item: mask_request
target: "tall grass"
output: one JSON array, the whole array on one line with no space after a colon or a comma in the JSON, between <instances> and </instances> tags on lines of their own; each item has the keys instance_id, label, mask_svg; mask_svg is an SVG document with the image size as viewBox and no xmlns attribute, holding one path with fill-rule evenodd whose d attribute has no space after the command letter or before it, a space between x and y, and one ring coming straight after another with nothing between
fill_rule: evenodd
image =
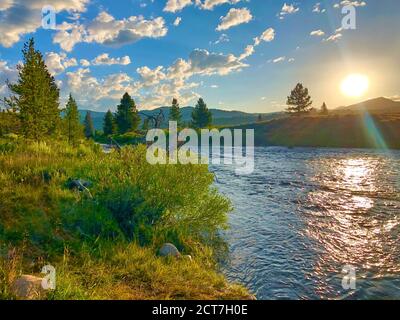
<instances>
[{"instance_id":1,"label":"tall grass","mask_svg":"<svg viewBox=\"0 0 400 320\"><path fill-rule=\"evenodd\" d=\"M213 177L206 166L164 165L153 166L146 162L144 146L126 147L120 152L104 154L97 145L85 141L74 148L65 143L52 141L38 143L14 138L0 140L0 241L3 253L15 246L20 254L21 272L36 274L45 262L57 267L58 288L47 297L51 299L106 299L241 298L248 297L246 290L238 286L230 286L216 271L214 252L219 239L218 232L225 227L230 205L229 201L217 193L212 187ZM194 256L193 261L183 259L173 260L157 257L158 249L163 242L172 242L184 253ZM4 253L0 258L1 295L8 296L9 274L13 272ZM68 189L68 182L72 179L90 180L89 192Z\"/></svg>"}]
</instances>

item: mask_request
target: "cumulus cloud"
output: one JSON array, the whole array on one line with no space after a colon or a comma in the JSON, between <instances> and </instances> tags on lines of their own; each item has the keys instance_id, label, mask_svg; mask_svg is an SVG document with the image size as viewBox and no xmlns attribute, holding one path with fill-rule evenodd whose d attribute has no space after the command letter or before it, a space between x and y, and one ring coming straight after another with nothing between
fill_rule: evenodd
<instances>
[{"instance_id":1,"label":"cumulus cloud","mask_svg":"<svg viewBox=\"0 0 400 320\"><path fill-rule=\"evenodd\" d=\"M83 106L93 107L93 103L103 99L120 99L120 98L124 92L128 91L135 95L136 92L134 82L126 73L111 74L100 80L91 75L90 69L86 68L80 68L74 72L66 72L66 82L68 91L72 92L73 95L77 97L77 100L81 102Z\"/></svg>"},{"instance_id":2,"label":"cumulus cloud","mask_svg":"<svg viewBox=\"0 0 400 320\"><path fill-rule=\"evenodd\" d=\"M65 71L66 69L70 67L77 66L78 64L77 60L74 58L68 58L66 53L63 53L63 52L59 54L55 52L49 52L45 54L45 62L47 66L49 71L52 75L56 75L61 73Z\"/></svg>"},{"instance_id":3,"label":"cumulus cloud","mask_svg":"<svg viewBox=\"0 0 400 320\"><path fill-rule=\"evenodd\" d=\"M106 45L119 46L136 42L144 38L160 38L166 35L168 30L162 17L155 18L147 21L143 16L133 16L120 20L116 19L105 11L101 11L97 17L86 26L75 24L64 23L59 27L59 31L54 37L53 42L60 44L61 48L67 51L71 51L76 44L80 42L92 43L92 42Z\"/></svg>"},{"instance_id":4,"label":"cumulus cloud","mask_svg":"<svg viewBox=\"0 0 400 320\"><path fill-rule=\"evenodd\" d=\"M217 31L221 31L229 29L232 27L245 23L247 23L251 21L253 17L249 9L245 8L237 9L232 7L226 16L222 17L221 18L221 22L216 29Z\"/></svg>"},{"instance_id":5,"label":"cumulus cloud","mask_svg":"<svg viewBox=\"0 0 400 320\"><path fill-rule=\"evenodd\" d=\"M187 59L178 58L173 64L168 67L160 66L153 68L147 66L143 66L136 69L137 77L133 78L125 73L110 74L105 78L98 78L94 76L89 68L80 68L73 72L66 72L66 80L62 92L72 92L73 95L79 98L78 102L81 107L92 108L116 103L125 92L129 92L137 101L141 108L150 108L169 104L174 97L179 99L181 104L185 104L191 102L200 96L194 91L200 84L190 80L195 76L227 75L234 72L238 72L244 68L249 67L246 63L241 62L239 58L232 54L225 54L210 52L203 49L194 49ZM83 66L84 62L80 61Z\"/></svg>"},{"instance_id":6,"label":"cumulus cloud","mask_svg":"<svg viewBox=\"0 0 400 320\"><path fill-rule=\"evenodd\" d=\"M90 66L90 61L89 61L86 59L82 59L81 58L80 63L83 67L87 67Z\"/></svg>"},{"instance_id":7,"label":"cumulus cloud","mask_svg":"<svg viewBox=\"0 0 400 320\"><path fill-rule=\"evenodd\" d=\"M154 69L150 69L149 67L146 66L139 68L136 70L140 77L142 82L143 87L148 87L156 85L166 78L166 76L164 72L163 71L163 66L159 66Z\"/></svg>"},{"instance_id":8,"label":"cumulus cloud","mask_svg":"<svg viewBox=\"0 0 400 320\"><path fill-rule=\"evenodd\" d=\"M34 32L41 27L41 13L42 7L49 5L49 0L33 0L29 1L23 0L0 0L0 44L5 47L10 47L19 41L23 35ZM86 10L86 6L89 2L89 0L61 0L57 1L54 1L50 4L55 8L57 12L67 11L72 13L83 12Z\"/></svg>"},{"instance_id":9,"label":"cumulus cloud","mask_svg":"<svg viewBox=\"0 0 400 320\"><path fill-rule=\"evenodd\" d=\"M6 82L7 80L11 82L13 82L17 79L18 73L17 69L14 67L10 67L6 61L0 60L0 94L4 95L8 95L8 90Z\"/></svg>"},{"instance_id":10,"label":"cumulus cloud","mask_svg":"<svg viewBox=\"0 0 400 320\"><path fill-rule=\"evenodd\" d=\"M297 13L300 9L293 4L289 4L289 5L286 3L285 2L279 14L280 19L284 19L284 16L292 14Z\"/></svg>"},{"instance_id":11,"label":"cumulus cloud","mask_svg":"<svg viewBox=\"0 0 400 320\"><path fill-rule=\"evenodd\" d=\"M101 54L92 60L92 64L95 65L128 65L132 62L131 61L129 56L120 57L116 58L110 58L109 55L110 54L104 53L102 54Z\"/></svg>"},{"instance_id":12,"label":"cumulus cloud","mask_svg":"<svg viewBox=\"0 0 400 320\"><path fill-rule=\"evenodd\" d=\"M165 12L169 12L174 13L180 11L187 6L189 6L193 4L192 0L168 0L164 9Z\"/></svg>"},{"instance_id":13,"label":"cumulus cloud","mask_svg":"<svg viewBox=\"0 0 400 320\"><path fill-rule=\"evenodd\" d=\"M367 5L368 4L364 1L357 1L345 0L340 2L340 5L339 4L335 4L334 6L335 8L339 8L340 6L345 6L350 5L356 7L363 7Z\"/></svg>"},{"instance_id":14,"label":"cumulus cloud","mask_svg":"<svg viewBox=\"0 0 400 320\"><path fill-rule=\"evenodd\" d=\"M189 6L194 5L199 8L205 10L212 10L217 6L225 4L236 4L240 2L242 0L168 0L164 8L164 11L167 12L174 13L182 11L184 8Z\"/></svg>"},{"instance_id":15,"label":"cumulus cloud","mask_svg":"<svg viewBox=\"0 0 400 320\"><path fill-rule=\"evenodd\" d=\"M206 50L196 49L190 54L189 61L191 67L190 71L197 74L208 75L217 74L221 75L225 75L235 71L241 70L243 68L248 66L241 62L238 58L231 54L225 55L218 53L211 53Z\"/></svg>"},{"instance_id":16,"label":"cumulus cloud","mask_svg":"<svg viewBox=\"0 0 400 320\"><path fill-rule=\"evenodd\" d=\"M202 3L201 1L197 1L198 6L200 6L200 8L207 10L213 10L214 8L215 7L224 4L236 4L240 2L242 0L206 0Z\"/></svg>"}]
</instances>

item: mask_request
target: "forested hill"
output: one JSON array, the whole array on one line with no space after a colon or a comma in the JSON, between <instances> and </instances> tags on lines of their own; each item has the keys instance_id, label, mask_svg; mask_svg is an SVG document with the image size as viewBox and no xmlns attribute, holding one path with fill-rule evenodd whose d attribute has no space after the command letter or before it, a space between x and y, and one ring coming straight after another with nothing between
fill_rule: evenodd
<instances>
[{"instance_id":1,"label":"forested hill","mask_svg":"<svg viewBox=\"0 0 400 320\"><path fill-rule=\"evenodd\" d=\"M210 109L213 117L213 124L216 125L226 126L235 125L241 125L248 124L256 122L260 114L256 113L249 113L238 111L227 111L219 109ZM141 111L139 113L142 119L142 121L146 118L145 115L156 115L162 110L165 116L166 121L164 122L163 126L166 127L170 110L170 107L162 107L153 110L149 110ZM90 111L93 120L94 126L96 130L102 130L105 113L106 112ZM182 107L181 109L182 119L185 123L189 123L191 120L191 116L194 108L189 106L190 107ZM261 114L263 120L270 120L281 116L283 114L278 112L279 113L265 113ZM81 119L82 123L88 110L80 110Z\"/></svg>"}]
</instances>

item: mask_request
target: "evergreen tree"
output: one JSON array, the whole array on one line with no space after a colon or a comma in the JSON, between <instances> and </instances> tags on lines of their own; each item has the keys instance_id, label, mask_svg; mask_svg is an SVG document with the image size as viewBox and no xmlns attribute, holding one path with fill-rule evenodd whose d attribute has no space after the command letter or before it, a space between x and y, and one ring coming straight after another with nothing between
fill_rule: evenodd
<instances>
[{"instance_id":1,"label":"evergreen tree","mask_svg":"<svg viewBox=\"0 0 400 320\"><path fill-rule=\"evenodd\" d=\"M197 103L192 113L192 125L196 128L204 128L212 124L212 115L207 106L202 98L200 98Z\"/></svg>"},{"instance_id":2,"label":"evergreen tree","mask_svg":"<svg viewBox=\"0 0 400 320\"><path fill-rule=\"evenodd\" d=\"M287 104L289 107L287 108L287 112L290 113L301 113L310 111L311 105L312 107L312 102L311 97L307 88L303 87L302 83L298 83L295 88L291 93L287 100Z\"/></svg>"},{"instance_id":3,"label":"evergreen tree","mask_svg":"<svg viewBox=\"0 0 400 320\"><path fill-rule=\"evenodd\" d=\"M119 134L123 134L127 132L136 130L138 127L141 120L139 115L134 101L127 92L125 93L121 100L120 105L118 105L116 116L116 121L118 128Z\"/></svg>"},{"instance_id":4,"label":"evergreen tree","mask_svg":"<svg viewBox=\"0 0 400 320\"><path fill-rule=\"evenodd\" d=\"M257 120L258 122L262 122L263 118L262 120L262 116L263 115L259 114Z\"/></svg>"},{"instance_id":5,"label":"evergreen tree","mask_svg":"<svg viewBox=\"0 0 400 320\"><path fill-rule=\"evenodd\" d=\"M114 117L111 111L109 109L104 118L103 129L104 135L108 136L114 134L115 132L115 122Z\"/></svg>"},{"instance_id":6,"label":"evergreen tree","mask_svg":"<svg viewBox=\"0 0 400 320\"><path fill-rule=\"evenodd\" d=\"M169 116L169 121L175 121L179 124L177 125L180 126L182 121L182 117L179 105L178 100L174 98L172 102L172 104Z\"/></svg>"},{"instance_id":7,"label":"evergreen tree","mask_svg":"<svg viewBox=\"0 0 400 320\"><path fill-rule=\"evenodd\" d=\"M324 102L322 106L321 107L321 113L326 115L327 114L329 113L328 107L327 106L325 102Z\"/></svg>"},{"instance_id":8,"label":"evergreen tree","mask_svg":"<svg viewBox=\"0 0 400 320\"><path fill-rule=\"evenodd\" d=\"M85 115L84 125L84 129L85 137L88 138L92 138L95 136L95 132L93 123L92 118L90 112L87 112L86 117Z\"/></svg>"},{"instance_id":9,"label":"evergreen tree","mask_svg":"<svg viewBox=\"0 0 400 320\"><path fill-rule=\"evenodd\" d=\"M59 106L59 91L54 78L49 72L45 63L42 55L34 46L34 40L32 39L25 43L22 51L23 57L23 63L17 66L19 78L15 84L8 83L8 86L13 95L6 101L10 105L16 106L19 116L24 135L29 138L40 140L46 136L55 133L60 126L61 120Z\"/></svg>"},{"instance_id":10,"label":"evergreen tree","mask_svg":"<svg viewBox=\"0 0 400 320\"><path fill-rule=\"evenodd\" d=\"M82 127L80 123L80 117L77 104L71 94L70 93L69 98L69 99L66 106L65 113L65 117L64 121L65 121L67 135L69 143L74 144L76 144L78 140L82 137Z\"/></svg>"}]
</instances>

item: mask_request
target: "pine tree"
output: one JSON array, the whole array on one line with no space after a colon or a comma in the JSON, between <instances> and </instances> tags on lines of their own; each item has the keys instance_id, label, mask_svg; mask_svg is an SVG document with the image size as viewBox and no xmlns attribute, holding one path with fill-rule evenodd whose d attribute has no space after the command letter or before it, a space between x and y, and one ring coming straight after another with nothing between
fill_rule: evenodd
<instances>
[{"instance_id":1,"label":"pine tree","mask_svg":"<svg viewBox=\"0 0 400 320\"><path fill-rule=\"evenodd\" d=\"M82 137L82 127L80 123L80 117L77 104L71 94L70 93L69 98L69 99L66 106L65 113L65 117L64 121L65 121L67 135L69 143L74 144L76 144L78 140Z\"/></svg>"},{"instance_id":2,"label":"pine tree","mask_svg":"<svg viewBox=\"0 0 400 320\"><path fill-rule=\"evenodd\" d=\"M329 113L328 107L327 106L325 102L324 102L322 106L321 107L321 113L326 115L327 114Z\"/></svg>"},{"instance_id":3,"label":"pine tree","mask_svg":"<svg viewBox=\"0 0 400 320\"><path fill-rule=\"evenodd\" d=\"M303 87L302 83L298 83L295 88L291 93L287 100L287 104L289 107L287 108L287 112L290 113L301 113L310 111L311 105L312 107L312 102L311 97L307 88Z\"/></svg>"},{"instance_id":4,"label":"pine tree","mask_svg":"<svg viewBox=\"0 0 400 320\"><path fill-rule=\"evenodd\" d=\"M116 121L118 128L119 134L123 134L130 131L135 131L138 127L141 120L139 115L134 101L127 92L125 93L118 107L116 115Z\"/></svg>"},{"instance_id":5,"label":"pine tree","mask_svg":"<svg viewBox=\"0 0 400 320\"><path fill-rule=\"evenodd\" d=\"M34 40L32 39L25 43L22 51L23 57L23 63L17 66L19 78L15 84L8 83L8 86L13 95L6 101L11 105L15 105L18 110L23 132L26 137L40 140L49 135L55 133L60 126L61 120L59 106L59 90L56 84L54 77L50 74L44 61L43 56L34 46Z\"/></svg>"},{"instance_id":6,"label":"pine tree","mask_svg":"<svg viewBox=\"0 0 400 320\"><path fill-rule=\"evenodd\" d=\"M175 121L179 124L177 125L180 126L182 121L182 117L179 105L178 100L174 98L172 102L172 104L169 116L169 121Z\"/></svg>"},{"instance_id":7,"label":"pine tree","mask_svg":"<svg viewBox=\"0 0 400 320\"><path fill-rule=\"evenodd\" d=\"M87 112L85 117L84 124L84 129L85 137L89 139L89 138L93 138L95 136L95 132L93 123L92 119L91 114L90 112Z\"/></svg>"},{"instance_id":8,"label":"pine tree","mask_svg":"<svg viewBox=\"0 0 400 320\"><path fill-rule=\"evenodd\" d=\"M261 114L259 114L257 120L257 122L262 122L263 119Z\"/></svg>"},{"instance_id":9,"label":"pine tree","mask_svg":"<svg viewBox=\"0 0 400 320\"><path fill-rule=\"evenodd\" d=\"M109 109L104 118L103 129L104 135L108 136L114 134L115 132L115 120L113 115L111 111Z\"/></svg>"},{"instance_id":10,"label":"pine tree","mask_svg":"<svg viewBox=\"0 0 400 320\"><path fill-rule=\"evenodd\" d=\"M207 106L202 98L200 98L197 103L192 113L192 125L196 128L204 128L212 124L212 115Z\"/></svg>"}]
</instances>

